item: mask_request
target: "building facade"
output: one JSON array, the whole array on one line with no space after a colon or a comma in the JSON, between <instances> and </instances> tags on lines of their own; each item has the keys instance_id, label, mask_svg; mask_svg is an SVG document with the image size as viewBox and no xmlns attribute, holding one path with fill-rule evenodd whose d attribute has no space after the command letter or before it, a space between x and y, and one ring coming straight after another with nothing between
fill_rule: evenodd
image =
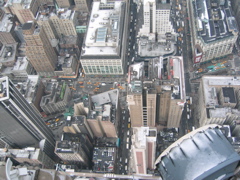
<instances>
[{"instance_id":1,"label":"building facade","mask_svg":"<svg viewBox=\"0 0 240 180\"><path fill-rule=\"evenodd\" d=\"M17 0L8 0L4 7L6 13L10 13L16 15L18 19L21 24L27 23L29 21L34 21L36 15L39 7L40 6L42 1L40 0L25 0L21 1Z\"/></svg>"},{"instance_id":2,"label":"building facade","mask_svg":"<svg viewBox=\"0 0 240 180\"><path fill-rule=\"evenodd\" d=\"M190 22L189 22L191 30L192 44L191 42L193 53L194 63L202 63L206 61L212 60L229 55L232 51L234 45L238 37L238 33L237 24L235 19L232 14L231 8L229 1L219 1L219 3L215 3L208 0L202 0L197 2L192 0L188 2L188 13L190 18Z\"/></svg>"},{"instance_id":3,"label":"building facade","mask_svg":"<svg viewBox=\"0 0 240 180\"><path fill-rule=\"evenodd\" d=\"M50 144L54 145L55 143L52 132L46 125L39 115L25 99L10 80L6 77L0 78L1 86L1 99L0 97L1 104L0 109L1 107L1 117L5 117L1 120L2 124L0 129L1 133L1 139L11 146L14 147L24 147L34 145L43 139L47 139Z\"/></svg>"},{"instance_id":4,"label":"building facade","mask_svg":"<svg viewBox=\"0 0 240 180\"><path fill-rule=\"evenodd\" d=\"M144 0L142 4L143 7L140 9L142 9L143 19L144 20L142 25L139 31L138 36L148 36L151 34L156 34L154 33L160 34L173 33L174 31L171 20L170 19L171 9L171 5L170 3L162 2L160 3L155 0Z\"/></svg>"},{"instance_id":5,"label":"building facade","mask_svg":"<svg viewBox=\"0 0 240 180\"><path fill-rule=\"evenodd\" d=\"M13 15L9 14L7 14L3 13L3 16L0 16L0 21L1 19L0 26L0 43L4 45L14 44L18 42L19 42L19 40L14 30L16 25L15 24L14 19L15 21L15 17Z\"/></svg>"},{"instance_id":6,"label":"building facade","mask_svg":"<svg viewBox=\"0 0 240 180\"><path fill-rule=\"evenodd\" d=\"M180 122L182 113L183 106L186 98L185 91L184 76L183 61L182 57L171 56L173 57L165 58L162 57L153 59L149 61L148 65L142 63L138 63L134 64L129 67L128 80L129 83L127 99L129 111L131 119L131 123L132 127L139 127L144 126L153 127L158 126L162 128L165 127L170 128L179 127ZM145 77L145 70L143 69L148 69L148 77Z\"/></svg>"},{"instance_id":7,"label":"building facade","mask_svg":"<svg viewBox=\"0 0 240 180\"><path fill-rule=\"evenodd\" d=\"M36 71L41 75L53 75L57 60L57 56L43 28L39 27L34 23L32 22L28 22L30 23L25 23L23 26L23 32L26 43L26 55Z\"/></svg>"},{"instance_id":8,"label":"building facade","mask_svg":"<svg viewBox=\"0 0 240 180\"><path fill-rule=\"evenodd\" d=\"M68 36L77 36L76 30L77 22L77 13L76 11L61 9L60 8L57 12L57 14L53 13L51 13L49 18L51 23L55 30L57 34L57 37L60 38L63 36L61 35Z\"/></svg>"},{"instance_id":9,"label":"building facade","mask_svg":"<svg viewBox=\"0 0 240 180\"><path fill-rule=\"evenodd\" d=\"M91 10L91 6L92 0L74 0L75 6L75 8L81 12L89 13Z\"/></svg>"},{"instance_id":10,"label":"building facade","mask_svg":"<svg viewBox=\"0 0 240 180\"><path fill-rule=\"evenodd\" d=\"M133 165L136 172L136 174L147 174L147 170L152 170L156 167L154 167L156 150L156 142L157 132L156 128L142 127L140 128L133 128L132 143L132 144L131 148L133 157L134 165Z\"/></svg>"},{"instance_id":11,"label":"building facade","mask_svg":"<svg viewBox=\"0 0 240 180\"><path fill-rule=\"evenodd\" d=\"M239 104L240 104L239 93L239 89L240 81L238 77L230 76L203 76L201 81L200 86L198 91L199 101L197 105L195 117L199 122L200 126L211 124L230 125L234 132L234 128L240 123L236 120L240 117Z\"/></svg>"},{"instance_id":12,"label":"building facade","mask_svg":"<svg viewBox=\"0 0 240 180\"><path fill-rule=\"evenodd\" d=\"M93 148L93 146L87 135L82 133L78 134L64 133L61 141L57 141L55 149L55 154L65 162L81 164L88 167L90 164L90 159L92 154Z\"/></svg>"},{"instance_id":13,"label":"building facade","mask_svg":"<svg viewBox=\"0 0 240 180\"><path fill-rule=\"evenodd\" d=\"M70 0L56 0L56 2L59 8L69 8L71 5Z\"/></svg>"}]
</instances>

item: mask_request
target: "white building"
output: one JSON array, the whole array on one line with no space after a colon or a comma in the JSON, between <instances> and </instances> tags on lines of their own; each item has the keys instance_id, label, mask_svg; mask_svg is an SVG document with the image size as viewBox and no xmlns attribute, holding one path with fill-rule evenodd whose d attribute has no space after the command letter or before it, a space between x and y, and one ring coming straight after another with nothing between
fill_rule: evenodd
<instances>
[{"instance_id":1,"label":"white building","mask_svg":"<svg viewBox=\"0 0 240 180\"><path fill-rule=\"evenodd\" d=\"M93 2L92 8L92 12L89 23L80 61L86 75L123 75L124 71L126 51L126 46L125 46L127 39L126 35L126 31L127 23L125 23L127 16L125 9L125 2L117 1L115 2L108 2L104 3L98 2Z\"/></svg>"},{"instance_id":2,"label":"white building","mask_svg":"<svg viewBox=\"0 0 240 180\"><path fill-rule=\"evenodd\" d=\"M171 5L169 4L159 3L155 1L157 0L143 0L143 14L144 22L141 28L138 35L141 36L145 36L143 35L150 36L148 35L157 33L162 35L168 32L172 33L174 30L172 26L172 24L170 20Z\"/></svg>"}]
</instances>

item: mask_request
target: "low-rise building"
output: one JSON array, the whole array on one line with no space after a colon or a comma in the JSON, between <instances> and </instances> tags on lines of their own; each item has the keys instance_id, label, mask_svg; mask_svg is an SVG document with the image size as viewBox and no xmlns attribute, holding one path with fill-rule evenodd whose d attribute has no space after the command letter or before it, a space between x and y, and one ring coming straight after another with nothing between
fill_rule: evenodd
<instances>
[{"instance_id":1,"label":"low-rise building","mask_svg":"<svg viewBox=\"0 0 240 180\"><path fill-rule=\"evenodd\" d=\"M46 93L49 92L49 94L42 97L41 101L40 106L45 113L48 114L53 114L55 113L64 111L69 100L71 96L71 91L67 84L65 82L61 83L55 82L48 82L45 86L45 91Z\"/></svg>"}]
</instances>

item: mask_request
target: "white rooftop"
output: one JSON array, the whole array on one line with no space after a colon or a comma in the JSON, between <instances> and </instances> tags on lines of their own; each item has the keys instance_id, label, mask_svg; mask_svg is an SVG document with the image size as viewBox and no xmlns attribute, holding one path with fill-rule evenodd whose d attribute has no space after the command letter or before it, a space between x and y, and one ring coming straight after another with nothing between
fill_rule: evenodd
<instances>
[{"instance_id":1,"label":"white rooftop","mask_svg":"<svg viewBox=\"0 0 240 180\"><path fill-rule=\"evenodd\" d=\"M0 32L10 32L11 29L13 25L13 23L9 18L13 17L13 15L9 14L4 14L4 16L1 22L0 23Z\"/></svg>"},{"instance_id":2,"label":"white rooftop","mask_svg":"<svg viewBox=\"0 0 240 180\"><path fill-rule=\"evenodd\" d=\"M114 8L112 9L101 9L100 6L101 6L100 2L93 2L92 11L85 41L85 47L83 50L83 56L86 55L108 55L110 56L114 55L115 56L120 54L120 46L119 42L120 38L120 29L121 10L122 2L114 2Z\"/></svg>"},{"instance_id":3,"label":"white rooftop","mask_svg":"<svg viewBox=\"0 0 240 180\"><path fill-rule=\"evenodd\" d=\"M30 8L30 3L31 5L32 0L8 0L5 6L12 6L14 4L21 4L23 8L23 9L27 9Z\"/></svg>"},{"instance_id":4,"label":"white rooftop","mask_svg":"<svg viewBox=\"0 0 240 180\"><path fill-rule=\"evenodd\" d=\"M203 86L204 99L205 105L214 106L220 104L218 103L217 92L217 88L227 86L232 86L230 87L239 86L240 84L240 77L228 76L203 76L202 80Z\"/></svg>"},{"instance_id":5,"label":"white rooftop","mask_svg":"<svg viewBox=\"0 0 240 180\"><path fill-rule=\"evenodd\" d=\"M15 71L21 71L26 69L29 62L28 61L26 57L18 57L16 63L15 61L15 65L14 65L12 70Z\"/></svg>"}]
</instances>

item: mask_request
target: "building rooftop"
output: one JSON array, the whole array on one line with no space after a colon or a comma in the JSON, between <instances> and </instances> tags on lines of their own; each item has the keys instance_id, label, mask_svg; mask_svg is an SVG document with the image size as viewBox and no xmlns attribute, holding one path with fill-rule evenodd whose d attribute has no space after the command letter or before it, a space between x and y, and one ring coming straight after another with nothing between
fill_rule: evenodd
<instances>
[{"instance_id":1,"label":"building rooftop","mask_svg":"<svg viewBox=\"0 0 240 180\"><path fill-rule=\"evenodd\" d=\"M5 63L12 62L11 64L13 64L15 61L16 60L17 46L18 43L14 43L16 44L3 45L2 49L1 47L0 56L0 61L1 63Z\"/></svg>"},{"instance_id":2,"label":"building rooftop","mask_svg":"<svg viewBox=\"0 0 240 180\"><path fill-rule=\"evenodd\" d=\"M15 65L13 67L12 71L20 71L25 70L29 62L26 57L27 56L23 57L18 57L16 63L15 61Z\"/></svg>"},{"instance_id":3,"label":"building rooftop","mask_svg":"<svg viewBox=\"0 0 240 180\"><path fill-rule=\"evenodd\" d=\"M224 98L224 102L227 103L236 103L236 101L234 89L233 87L222 87L222 90Z\"/></svg>"},{"instance_id":4,"label":"building rooftop","mask_svg":"<svg viewBox=\"0 0 240 180\"><path fill-rule=\"evenodd\" d=\"M2 20L0 22L0 32L10 32L11 28L12 30L13 23L12 21L13 15L9 14L4 14L4 16Z\"/></svg>"},{"instance_id":5,"label":"building rooftop","mask_svg":"<svg viewBox=\"0 0 240 180\"><path fill-rule=\"evenodd\" d=\"M155 163L163 179L163 180L174 179L183 179L187 180L198 179L226 179L232 175L240 160L240 156L235 152L232 146L223 133L217 125L213 124L213 125L204 126L189 133L184 136L168 147L157 159Z\"/></svg>"},{"instance_id":6,"label":"building rooftop","mask_svg":"<svg viewBox=\"0 0 240 180\"><path fill-rule=\"evenodd\" d=\"M239 77L229 76L203 76L202 79L203 86L204 100L206 106L215 106L219 105L217 94L218 89L216 88L225 86L226 87L236 87L240 85L240 79Z\"/></svg>"},{"instance_id":7,"label":"building rooftop","mask_svg":"<svg viewBox=\"0 0 240 180\"><path fill-rule=\"evenodd\" d=\"M33 24L33 22L26 22L28 23L24 23L22 27L22 30L27 30L31 29L31 28Z\"/></svg>"},{"instance_id":8,"label":"building rooftop","mask_svg":"<svg viewBox=\"0 0 240 180\"><path fill-rule=\"evenodd\" d=\"M69 20L73 19L75 12L75 11L64 9L58 9L57 13L59 18L62 19L69 19Z\"/></svg>"},{"instance_id":9,"label":"building rooftop","mask_svg":"<svg viewBox=\"0 0 240 180\"><path fill-rule=\"evenodd\" d=\"M133 130L132 141L132 145L136 148L146 148L147 144L147 138L154 138L156 142L157 133L156 129L147 127L142 127L138 128L134 127Z\"/></svg>"},{"instance_id":10,"label":"building rooftop","mask_svg":"<svg viewBox=\"0 0 240 180\"><path fill-rule=\"evenodd\" d=\"M9 79L6 75L5 77L0 78L0 101L3 101L9 99Z\"/></svg>"},{"instance_id":11,"label":"building rooftop","mask_svg":"<svg viewBox=\"0 0 240 180\"><path fill-rule=\"evenodd\" d=\"M107 91L96 95L91 96L92 102L95 106L99 106L110 103L114 105L116 108L117 109L119 95L119 91L118 89L114 89L114 90Z\"/></svg>"},{"instance_id":12,"label":"building rooftop","mask_svg":"<svg viewBox=\"0 0 240 180\"><path fill-rule=\"evenodd\" d=\"M176 53L176 45L175 47L176 42L176 38L175 34L172 34L170 39L165 35L158 35L159 42L156 42L148 39L149 37L148 38L144 37L140 37L138 45L138 55L142 57L156 57L165 55L170 54L174 54L175 51Z\"/></svg>"},{"instance_id":13,"label":"building rooftop","mask_svg":"<svg viewBox=\"0 0 240 180\"><path fill-rule=\"evenodd\" d=\"M184 73L183 58L179 56L171 56L168 58L164 58L162 57L156 58L149 60L148 65L148 71L147 73L144 66L144 62L134 64L129 66L128 78L129 88L129 93L140 94L142 93L143 86L143 82L145 87L154 87L154 85L149 85L155 83L155 85L161 85L162 90L166 90L171 91L172 89L172 99L181 99L181 102L185 100L186 96L185 91L185 80ZM150 90L149 93L151 93Z\"/></svg>"},{"instance_id":14,"label":"building rooftop","mask_svg":"<svg viewBox=\"0 0 240 180\"><path fill-rule=\"evenodd\" d=\"M231 9L230 3L227 0L214 3L210 0L202 0L198 1L192 1L193 8L194 14L196 21L195 21L197 29L197 35L203 39L205 43L209 43L213 41L232 36L238 33L238 30L236 21L232 14Z\"/></svg>"},{"instance_id":15,"label":"building rooftop","mask_svg":"<svg viewBox=\"0 0 240 180\"><path fill-rule=\"evenodd\" d=\"M85 56L97 55L112 56L119 56L120 58L121 44L121 33L123 25L123 19L124 15L123 6L123 2L119 1L115 1L117 2L107 4L106 6L109 5L109 7L104 8L102 3L100 2L93 2L92 8L92 12L89 23L86 36L85 43L85 48L84 46L83 51L82 55Z\"/></svg>"},{"instance_id":16,"label":"building rooftop","mask_svg":"<svg viewBox=\"0 0 240 180\"><path fill-rule=\"evenodd\" d=\"M28 102L31 103L35 97L40 78L38 75L29 75L27 81L20 83L18 83L18 85L16 87L23 95Z\"/></svg>"}]
</instances>

